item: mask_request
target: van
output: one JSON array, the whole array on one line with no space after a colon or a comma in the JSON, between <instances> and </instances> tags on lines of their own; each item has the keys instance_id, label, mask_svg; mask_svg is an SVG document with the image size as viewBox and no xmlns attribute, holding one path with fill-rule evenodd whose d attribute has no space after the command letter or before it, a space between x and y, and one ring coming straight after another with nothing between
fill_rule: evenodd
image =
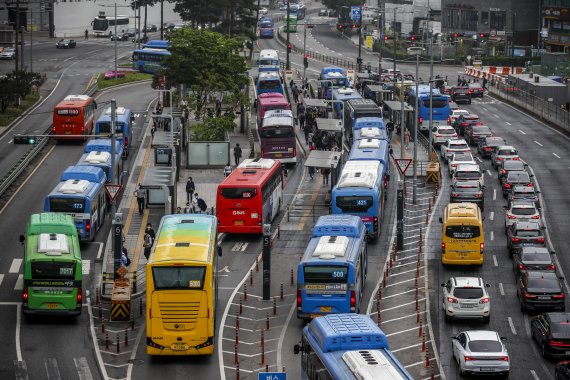
<instances>
[{"instance_id":1,"label":"van","mask_svg":"<svg viewBox=\"0 0 570 380\"><path fill-rule=\"evenodd\" d=\"M483 220L481 211L477 205L473 203L451 203L445 208L443 218L439 218L442 225L442 265L482 265L484 260L484 239Z\"/></svg>"}]
</instances>

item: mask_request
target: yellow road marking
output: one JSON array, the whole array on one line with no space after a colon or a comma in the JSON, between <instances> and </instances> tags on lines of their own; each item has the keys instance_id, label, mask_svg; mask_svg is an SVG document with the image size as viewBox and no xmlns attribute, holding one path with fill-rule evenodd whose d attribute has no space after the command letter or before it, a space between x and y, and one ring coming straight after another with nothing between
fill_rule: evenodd
<instances>
[{"instance_id":1,"label":"yellow road marking","mask_svg":"<svg viewBox=\"0 0 570 380\"><path fill-rule=\"evenodd\" d=\"M301 218L301 219L298 224L298 229L303 230L307 219L311 212L312 208L316 202L317 199L319 195L319 191L322 186L323 186L321 181L320 180L321 175L315 175L316 180L313 184L313 190L309 207L305 212Z\"/></svg>"}]
</instances>

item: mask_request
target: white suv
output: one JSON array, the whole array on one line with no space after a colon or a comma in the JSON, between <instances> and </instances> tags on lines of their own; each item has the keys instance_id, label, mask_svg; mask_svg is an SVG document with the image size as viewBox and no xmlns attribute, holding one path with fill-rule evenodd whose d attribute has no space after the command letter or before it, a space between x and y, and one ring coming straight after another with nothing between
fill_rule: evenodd
<instances>
[{"instance_id":1,"label":"white suv","mask_svg":"<svg viewBox=\"0 0 570 380\"><path fill-rule=\"evenodd\" d=\"M444 284L440 284L443 288L443 295L442 306L445 312L445 320L449 322L455 318L481 318L485 324L490 321L490 297L487 290L490 285L484 283L481 278L473 277L452 277Z\"/></svg>"},{"instance_id":2,"label":"white suv","mask_svg":"<svg viewBox=\"0 0 570 380\"><path fill-rule=\"evenodd\" d=\"M452 179L452 184L457 181L464 180L478 180L482 187L485 185L484 180L484 176L478 164L460 164L455 168Z\"/></svg>"},{"instance_id":3,"label":"white suv","mask_svg":"<svg viewBox=\"0 0 570 380\"><path fill-rule=\"evenodd\" d=\"M457 139L458 136L454 128L448 125L439 125L432 128L432 142L434 147L437 147L444 143L448 140L453 139Z\"/></svg>"},{"instance_id":4,"label":"white suv","mask_svg":"<svg viewBox=\"0 0 570 380\"><path fill-rule=\"evenodd\" d=\"M440 147L440 155L443 160L447 163L453 154L457 152L469 152L471 151L467 143L464 139L451 139L444 142Z\"/></svg>"},{"instance_id":5,"label":"white suv","mask_svg":"<svg viewBox=\"0 0 570 380\"><path fill-rule=\"evenodd\" d=\"M501 375L505 377L509 377L510 367L510 358L506 347L504 343L506 339L502 337L495 331L483 330L476 330L474 331L463 331L456 336L452 337L452 355L454 359L458 364L461 378L467 374L488 374Z\"/></svg>"}]
</instances>

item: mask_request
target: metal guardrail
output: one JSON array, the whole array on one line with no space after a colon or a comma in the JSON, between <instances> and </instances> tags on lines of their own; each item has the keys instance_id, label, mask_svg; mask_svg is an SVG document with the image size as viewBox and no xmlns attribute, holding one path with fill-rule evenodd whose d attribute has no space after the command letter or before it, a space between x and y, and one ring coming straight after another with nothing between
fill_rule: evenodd
<instances>
[{"instance_id":1,"label":"metal guardrail","mask_svg":"<svg viewBox=\"0 0 570 380\"><path fill-rule=\"evenodd\" d=\"M323 203L318 203L311 205L303 205L287 204L287 222L290 222L292 218L294 219L306 218L311 217L314 223L319 216L325 215L330 213L330 205Z\"/></svg>"}]
</instances>

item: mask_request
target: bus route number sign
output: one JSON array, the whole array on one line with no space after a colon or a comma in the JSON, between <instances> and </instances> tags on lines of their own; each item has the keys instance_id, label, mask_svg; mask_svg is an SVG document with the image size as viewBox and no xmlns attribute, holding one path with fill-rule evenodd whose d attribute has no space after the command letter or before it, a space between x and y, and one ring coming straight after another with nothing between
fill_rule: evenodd
<instances>
[{"instance_id":1,"label":"bus route number sign","mask_svg":"<svg viewBox=\"0 0 570 380\"><path fill-rule=\"evenodd\" d=\"M258 380L286 380L286 373L268 372L262 372L258 373Z\"/></svg>"}]
</instances>

